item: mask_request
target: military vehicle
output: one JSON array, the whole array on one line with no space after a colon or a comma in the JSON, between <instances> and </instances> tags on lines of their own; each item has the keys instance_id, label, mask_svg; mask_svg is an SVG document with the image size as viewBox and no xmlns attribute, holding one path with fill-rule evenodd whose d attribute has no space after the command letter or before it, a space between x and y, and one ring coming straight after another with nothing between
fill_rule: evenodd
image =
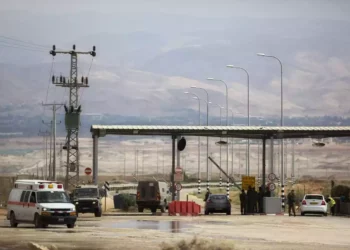
<instances>
[{"instance_id":1,"label":"military vehicle","mask_svg":"<svg viewBox=\"0 0 350 250\"><path fill-rule=\"evenodd\" d=\"M78 216L79 213L94 213L95 217L101 217L102 215L102 208L100 191L98 186L96 185L80 185L82 186L78 186L73 190L71 199L76 208L76 212Z\"/></svg>"},{"instance_id":2,"label":"military vehicle","mask_svg":"<svg viewBox=\"0 0 350 250\"><path fill-rule=\"evenodd\" d=\"M138 207L138 211L141 212L146 208L151 210L152 213L155 213L158 208L163 212L168 208L168 205L171 201L171 197L168 186L165 182L155 181L139 181L137 189L136 202Z\"/></svg>"}]
</instances>

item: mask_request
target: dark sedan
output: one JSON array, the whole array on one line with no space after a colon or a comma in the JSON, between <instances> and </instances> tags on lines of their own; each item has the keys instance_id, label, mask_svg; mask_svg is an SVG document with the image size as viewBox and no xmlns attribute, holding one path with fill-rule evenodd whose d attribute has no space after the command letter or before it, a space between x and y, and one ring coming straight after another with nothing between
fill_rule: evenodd
<instances>
[{"instance_id":1,"label":"dark sedan","mask_svg":"<svg viewBox=\"0 0 350 250\"><path fill-rule=\"evenodd\" d=\"M205 205L205 215L207 215L210 213L225 213L228 215L232 214L231 213L231 206L230 201L227 197L226 195L220 194L211 194L208 198Z\"/></svg>"}]
</instances>

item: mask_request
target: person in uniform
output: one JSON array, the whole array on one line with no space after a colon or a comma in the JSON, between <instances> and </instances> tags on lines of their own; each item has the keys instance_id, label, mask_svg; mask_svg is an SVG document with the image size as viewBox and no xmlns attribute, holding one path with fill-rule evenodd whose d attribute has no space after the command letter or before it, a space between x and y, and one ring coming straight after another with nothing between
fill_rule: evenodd
<instances>
[{"instance_id":1,"label":"person in uniform","mask_svg":"<svg viewBox=\"0 0 350 250\"><path fill-rule=\"evenodd\" d=\"M246 197L247 199L245 191L242 188L242 191L240 195L240 201L241 215L245 215L246 213Z\"/></svg>"},{"instance_id":2,"label":"person in uniform","mask_svg":"<svg viewBox=\"0 0 350 250\"><path fill-rule=\"evenodd\" d=\"M255 188L252 188L252 194L253 198L252 196L253 213L258 213L258 193Z\"/></svg>"},{"instance_id":3,"label":"person in uniform","mask_svg":"<svg viewBox=\"0 0 350 250\"><path fill-rule=\"evenodd\" d=\"M247 214L252 214L253 212L253 191L251 186L248 187L247 196Z\"/></svg>"},{"instance_id":4,"label":"person in uniform","mask_svg":"<svg viewBox=\"0 0 350 250\"><path fill-rule=\"evenodd\" d=\"M263 200L264 194L261 186L259 187L258 198L258 211L259 213L263 213Z\"/></svg>"},{"instance_id":5,"label":"person in uniform","mask_svg":"<svg viewBox=\"0 0 350 250\"><path fill-rule=\"evenodd\" d=\"M295 195L294 190L291 190L291 192L289 192L287 197L288 203L289 216L293 215L290 213L293 211L294 216L296 216L295 207Z\"/></svg>"}]
</instances>

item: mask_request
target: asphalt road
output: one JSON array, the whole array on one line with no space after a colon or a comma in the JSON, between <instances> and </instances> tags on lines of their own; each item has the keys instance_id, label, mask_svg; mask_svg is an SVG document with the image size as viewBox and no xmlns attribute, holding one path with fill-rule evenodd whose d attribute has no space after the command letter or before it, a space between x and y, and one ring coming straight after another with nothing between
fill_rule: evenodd
<instances>
[{"instance_id":1,"label":"asphalt road","mask_svg":"<svg viewBox=\"0 0 350 250\"><path fill-rule=\"evenodd\" d=\"M31 225L20 225L15 229L9 227L9 223L4 219L0 219L0 250L18 249L25 250L28 243L33 242L46 246L53 244L59 249L137 249L148 250L161 249L160 245L164 242L169 243L176 242L182 239L189 240L195 237L207 239L219 242L226 242L238 249L301 249L305 250L312 249L349 249L350 241L350 219L337 217L299 216L295 217L283 216L264 216L218 215L190 217L169 216L165 215L159 216L104 216L100 218L95 218L89 215L80 216L75 229L68 229L63 226L50 226L46 229L36 229Z\"/></svg>"}]
</instances>

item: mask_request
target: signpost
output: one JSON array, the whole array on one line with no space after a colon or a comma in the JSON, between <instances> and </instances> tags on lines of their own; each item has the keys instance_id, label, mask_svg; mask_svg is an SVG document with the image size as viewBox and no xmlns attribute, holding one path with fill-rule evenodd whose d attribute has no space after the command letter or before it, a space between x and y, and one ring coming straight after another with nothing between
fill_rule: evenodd
<instances>
[{"instance_id":1,"label":"signpost","mask_svg":"<svg viewBox=\"0 0 350 250\"><path fill-rule=\"evenodd\" d=\"M183 169L181 167L177 167L175 170L175 174L174 179L175 182L182 182L184 180Z\"/></svg>"},{"instance_id":2,"label":"signpost","mask_svg":"<svg viewBox=\"0 0 350 250\"><path fill-rule=\"evenodd\" d=\"M248 190L249 186L253 188L255 188L255 176L242 176L242 189L244 190Z\"/></svg>"},{"instance_id":3,"label":"signpost","mask_svg":"<svg viewBox=\"0 0 350 250\"><path fill-rule=\"evenodd\" d=\"M110 189L109 186L109 182L105 181L104 185L105 191L105 213L107 209L107 201L106 203L107 199L107 193Z\"/></svg>"},{"instance_id":4,"label":"signpost","mask_svg":"<svg viewBox=\"0 0 350 250\"><path fill-rule=\"evenodd\" d=\"M179 191L182 189L182 185L180 183L176 183L176 190Z\"/></svg>"},{"instance_id":5,"label":"signpost","mask_svg":"<svg viewBox=\"0 0 350 250\"><path fill-rule=\"evenodd\" d=\"M272 182L272 181L276 180L276 175L273 173L271 173L268 175L268 179Z\"/></svg>"},{"instance_id":6,"label":"signpost","mask_svg":"<svg viewBox=\"0 0 350 250\"><path fill-rule=\"evenodd\" d=\"M84 169L86 170L84 171L86 175L91 175L92 171L92 169L88 167Z\"/></svg>"},{"instance_id":7,"label":"signpost","mask_svg":"<svg viewBox=\"0 0 350 250\"><path fill-rule=\"evenodd\" d=\"M270 191L274 191L276 187L274 183L269 183L268 186Z\"/></svg>"}]
</instances>

